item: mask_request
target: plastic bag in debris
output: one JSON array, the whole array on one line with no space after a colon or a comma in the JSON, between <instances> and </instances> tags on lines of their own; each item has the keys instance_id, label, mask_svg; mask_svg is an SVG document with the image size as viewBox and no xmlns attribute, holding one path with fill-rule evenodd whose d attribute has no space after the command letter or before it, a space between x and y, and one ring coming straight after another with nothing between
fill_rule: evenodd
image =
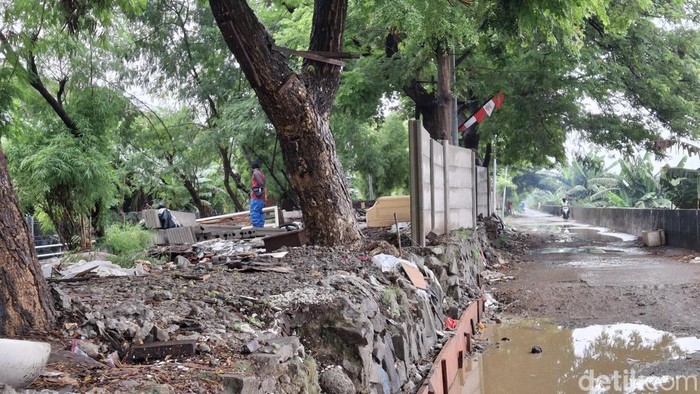
<instances>
[{"instance_id":1,"label":"plastic bag in debris","mask_svg":"<svg viewBox=\"0 0 700 394\"><path fill-rule=\"evenodd\" d=\"M372 257L372 262L384 272L388 272L393 270L402 263L407 264L413 267L418 268L414 263L407 260L401 259L395 256L386 254L378 254Z\"/></svg>"}]
</instances>

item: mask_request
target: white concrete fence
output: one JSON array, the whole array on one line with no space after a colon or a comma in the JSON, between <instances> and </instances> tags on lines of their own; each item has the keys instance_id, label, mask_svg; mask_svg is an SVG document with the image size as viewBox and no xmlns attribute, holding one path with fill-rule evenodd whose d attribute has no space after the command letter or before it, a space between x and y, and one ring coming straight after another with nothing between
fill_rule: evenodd
<instances>
[{"instance_id":1,"label":"white concrete fence","mask_svg":"<svg viewBox=\"0 0 700 394\"><path fill-rule=\"evenodd\" d=\"M424 247L426 235L431 232L440 235L459 228L474 228L479 213L487 217L490 212L488 186L489 182L487 168L476 165L475 153L470 150L431 139L428 133L422 126L422 121L409 121L409 142L411 181L410 190L412 239Z\"/></svg>"}]
</instances>

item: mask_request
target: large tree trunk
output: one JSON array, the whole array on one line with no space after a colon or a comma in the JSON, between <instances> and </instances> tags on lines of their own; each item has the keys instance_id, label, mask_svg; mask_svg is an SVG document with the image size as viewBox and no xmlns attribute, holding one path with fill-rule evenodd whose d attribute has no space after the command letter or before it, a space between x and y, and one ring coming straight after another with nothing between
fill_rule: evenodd
<instances>
[{"instance_id":1,"label":"large tree trunk","mask_svg":"<svg viewBox=\"0 0 700 394\"><path fill-rule=\"evenodd\" d=\"M255 91L262 107L275 127L291 182L299 198L306 229L312 243L323 245L335 245L356 242L360 236L343 171L337 156L329 122L331 109L340 81L340 67L322 62L305 59L299 74L290 69L283 54L272 49L273 40L244 0L210 0L212 11L225 40ZM315 4L309 50L336 52L342 50L342 42L347 9L347 0L316 0Z\"/></svg>"},{"instance_id":2,"label":"large tree trunk","mask_svg":"<svg viewBox=\"0 0 700 394\"><path fill-rule=\"evenodd\" d=\"M414 101L415 105L415 119L422 119L423 126L430 135L432 139L439 140L443 139L444 135L440 130L438 103L435 92L428 92L419 81L412 81L411 85L404 87L404 93Z\"/></svg>"},{"instance_id":3,"label":"large tree trunk","mask_svg":"<svg viewBox=\"0 0 700 394\"><path fill-rule=\"evenodd\" d=\"M192 199L193 203L198 210L201 218L212 216L212 212L211 207L204 202L200 197L198 192L195 186L190 179L183 175L180 175L182 181L184 186L190 195Z\"/></svg>"},{"instance_id":4,"label":"large tree trunk","mask_svg":"<svg viewBox=\"0 0 700 394\"><path fill-rule=\"evenodd\" d=\"M47 285L36 258L33 240L24 221L11 184L7 168L7 161L0 146L0 216L0 337L8 336L13 337L23 335L31 330L37 332L48 331L54 323L54 309Z\"/></svg>"}]
</instances>

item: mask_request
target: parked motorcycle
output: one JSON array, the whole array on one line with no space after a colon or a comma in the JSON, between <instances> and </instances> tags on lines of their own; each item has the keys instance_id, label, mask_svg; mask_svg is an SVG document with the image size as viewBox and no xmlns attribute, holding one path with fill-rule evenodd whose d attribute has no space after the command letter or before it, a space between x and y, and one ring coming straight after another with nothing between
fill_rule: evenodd
<instances>
[{"instance_id":1,"label":"parked motorcycle","mask_svg":"<svg viewBox=\"0 0 700 394\"><path fill-rule=\"evenodd\" d=\"M564 205L561 210L563 219L568 220L569 218L569 209L570 209L568 205Z\"/></svg>"}]
</instances>

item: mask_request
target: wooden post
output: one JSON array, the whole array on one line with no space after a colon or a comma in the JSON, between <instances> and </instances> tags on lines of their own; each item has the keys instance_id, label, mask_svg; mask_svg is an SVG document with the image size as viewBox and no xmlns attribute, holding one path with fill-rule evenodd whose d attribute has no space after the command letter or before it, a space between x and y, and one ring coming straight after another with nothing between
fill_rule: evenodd
<instances>
[{"instance_id":1,"label":"wooden post","mask_svg":"<svg viewBox=\"0 0 700 394\"><path fill-rule=\"evenodd\" d=\"M443 393L448 393L449 389L448 379L447 370L447 361L444 359L441 360L442 379Z\"/></svg>"},{"instance_id":2,"label":"wooden post","mask_svg":"<svg viewBox=\"0 0 700 394\"><path fill-rule=\"evenodd\" d=\"M401 240L401 233L399 230L399 226L396 213L394 211L394 215L393 213L397 234L398 244L399 253L399 257L403 258Z\"/></svg>"}]
</instances>

